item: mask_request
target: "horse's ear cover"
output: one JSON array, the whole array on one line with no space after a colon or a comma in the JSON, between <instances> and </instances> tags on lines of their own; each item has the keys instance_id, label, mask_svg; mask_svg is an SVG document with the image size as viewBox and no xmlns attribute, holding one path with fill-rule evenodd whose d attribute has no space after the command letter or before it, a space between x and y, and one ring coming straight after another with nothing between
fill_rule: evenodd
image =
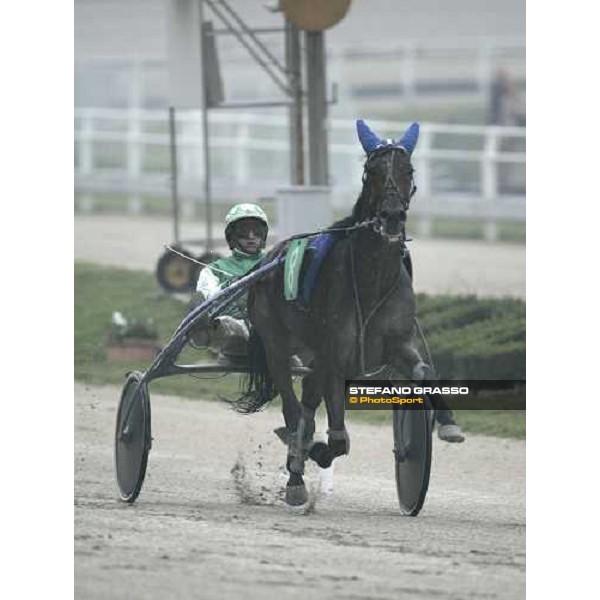
<instances>
[{"instance_id":1,"label":"horse's ear cover","mask_svg":"<svg viewBox=\"0 0 600 600\"><path fill-rule=\"evenodd\" d=\"M383 140L376 135L362 119L356 120L357 133L362 146L366 153L369 154L379 147L383 146L390 143ZM406 130L401 138L390 145L404 149L408 155L411 155L415 148L418 141L420 127L418 122L413 122Z\"/></svg>"},{"instance_id":2,"label":"horse's ear cover","mask_svg":"<svg viewBox=\"0 0 600 600\"><path fill-rule=\"evenodd\" d=\"M419 123L413 122L407 129L403 134L402 138L395 142L394 146L399 146L406 150L406 151L410 156L415 148L418 141L419 133L420 130Z\"/></svg>"},{"instance_id":3,"label":"horse's ear cover","mask_svg":"<svg viewBox=\"0 0 600 600\"><path fill-rule=\"evenodd\" d=\"M375 150L379 146L383 144L383 142L368 126L362 119L356 120L357 133L362 146L366 153L369 154Z\"/></svg>"}]
</instances>

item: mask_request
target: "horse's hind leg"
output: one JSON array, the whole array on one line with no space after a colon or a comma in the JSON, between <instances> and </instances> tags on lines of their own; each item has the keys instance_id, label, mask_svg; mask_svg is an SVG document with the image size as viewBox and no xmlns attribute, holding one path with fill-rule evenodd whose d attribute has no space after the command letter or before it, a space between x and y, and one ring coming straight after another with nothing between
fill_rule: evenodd
<instances>
[{"instance_id":1,"label":"horse's hind leg","mask_svg":"<svg viewBox=\"0 0 600 600\"><path fill-rule=\"evenodd\" d=\"M304 463L305 459L302 447L302 442L304 435L304 425L301 406L294 392L289 361L290 351L288 335L286 330L278 319L276 311L272 309L267 296L259 288L253 296L253 300L249 305L250 318L259 333L265 348L268 370L275 386L282 398L282 407L284 419L289 432L289 441L287 463L287 468L290 475L286 489L286 502L291 505L303 505L309 500L302 476L304 471Z\"/></svg>"},{"instance_id":2,"label":"horse's hind leg","mask_svg":"<svg viewBox=\"0 0 600 600\"><path fill-rule=\"evenodd\" d=\"M286 504L293 506L304 505L309 499L303 479L305 456L304 444L305 426L301 406L296 396L293 388L288 355L284 350L285 346L278 345L265 340L265 345L269 370L274 383L282 398L283 412L286 426L289 431L289 441L286 467L290 475L286 488Z\"/></svg>"}]
</instances>

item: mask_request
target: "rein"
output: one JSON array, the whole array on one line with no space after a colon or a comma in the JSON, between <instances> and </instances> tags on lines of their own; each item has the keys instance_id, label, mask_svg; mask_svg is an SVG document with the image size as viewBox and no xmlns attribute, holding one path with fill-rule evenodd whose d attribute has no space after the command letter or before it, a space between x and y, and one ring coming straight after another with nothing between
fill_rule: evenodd
<instances>
[{"instance_id":1,"label":"rein","mask_svg":"<svg viewBox=\"0 0 600 600\"><path fill-rule=\"evenodd\" d=\"M288 240L290 241L303 238L317 236L324 233L337 232L344 232L348 233L360 229L367 228L372 226L375 227L378 223L378 219L371 219L362 221L354 225L347 227L331 228L321 229L314 232L292 235Z\"/></svg>"},{"instance_id":2,"label":"rein","mask_svg":"<svg viewBox=\"0 0 600 600\"><path fill-rule=\"evenodd\" d=\"M372 376L385 369L385 365L371 373L366 373L365 354L365 337L367 326L372 318L396 289L399 284L401 276L401 264L396 278L390 287L382 296L368 314L364 316L359 297L354 244L350 238L350 252L351 274L358 326L359 366L361 375ZM411 172L411 189L407 198L403 194L393 175L394 158L396 154L383 147L383 152L388 152L386 178L384 184L384 189L391 187L402 200L406 211L408 206L417 189ZM363 173L363 187L368 186L368 166L370 162L380 151L375 150L368 158ZM372 224L375 232L379 233L381 229L381 218L378 216L364 223ZM368 194L369 205L373 203L372 193L369 189ZM406 256L407 249L404 245L401 260Z\"/></svg>"},{"instance_id":3,"label":"rein","mask_svg":"<svg viewBox=\"0 0 600 600\"><path fill-rule=\"evenodd\" d=\"M365 356L365 351L364 346L366 329L371 319L395 290L400 282L401 272L401 264L396 278L388 290L382 296L368 314L364 317L359 295L358 290L358 283L356 275L356 269L353 240L350 238L350 251L351 273L358 325L359 366L361 375L372 376L382 370L385 366L372 373L366 373ZM401 261L405 254L406 249L404 249L404 254Z\"/></svg>"},{"instance_id":4,"label":"rein","mask_svg":"<svg viewBox=\"0 0 600 600\"><path fill-rule=\"evenodd\" d=\"M309 237L315 237L323 233L338 232L344 232L349 233L356 230L373 226L374 230L377 231L378 221L377 219L369 219L348 227L332 228L322 229L311 232L293 235L286 240L291 241L298 239L301 239ZM186 255L169 245L164 245L165 249L189 261L204 267L210 266L211 269L229 275L229 272L216 268L211 264L199 260L190 256Z\"/></svg>"}]
</instances>

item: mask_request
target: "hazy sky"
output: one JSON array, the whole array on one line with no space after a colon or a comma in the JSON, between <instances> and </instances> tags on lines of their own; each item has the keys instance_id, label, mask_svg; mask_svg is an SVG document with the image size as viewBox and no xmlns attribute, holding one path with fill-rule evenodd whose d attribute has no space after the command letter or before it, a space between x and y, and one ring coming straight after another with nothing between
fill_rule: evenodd
<instances>
[{"instance_id":1,"label":"hazy sky","mask_svg":"<svg viewBox=\"0 0 600 600\"><path fill-rule=\"evenodd\" d=\"M360 44L376 41L401 41L408 38L424 39L432 43L480 37L500 37L525 38L525 0L353 0L347 18L328 31L327 44ZM168 0L75 0L75 57L91 56L130 56L136 54L147 57L164 58L166 50L165 6ZM264 9L267 0L227 0L251 26L276 26L281 24L281 17Z\"/></svg>"}]
</instances>

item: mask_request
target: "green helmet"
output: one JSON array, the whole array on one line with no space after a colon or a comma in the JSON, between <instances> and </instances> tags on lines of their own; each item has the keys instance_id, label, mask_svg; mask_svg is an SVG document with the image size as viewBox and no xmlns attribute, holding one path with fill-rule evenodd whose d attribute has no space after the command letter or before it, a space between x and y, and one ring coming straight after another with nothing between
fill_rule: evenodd
<instances>
[{"instance_id":1,"label":"green helmet","mask_svg":"<svg viewBox=\"0 0 600 600\"><path fill-rule=\"evenodd\" d=\"M263 222L268 227L269 226L268 219L264 211L258 205L250 203L241 203L232 207L226 215L225 222L226 229L235 222L247 218L254 218Z\"/></svg>"},{"instance_id":2,"label":"green helmet","mask_svg":"<svg viewBox=\"0 0 600 600\"><path fill-rule=\"evenodd\" d=\"M233 249L238 245L236 233L236 223L244 219L256 219L264 224L264 229L261 234L262 240L262 246L264 249L269 228L268 219L264 211L258 205L250 203L241 203L232 207L227 214L225 220L225 237L230 248Z\"/></svg>"}]
</instances>

